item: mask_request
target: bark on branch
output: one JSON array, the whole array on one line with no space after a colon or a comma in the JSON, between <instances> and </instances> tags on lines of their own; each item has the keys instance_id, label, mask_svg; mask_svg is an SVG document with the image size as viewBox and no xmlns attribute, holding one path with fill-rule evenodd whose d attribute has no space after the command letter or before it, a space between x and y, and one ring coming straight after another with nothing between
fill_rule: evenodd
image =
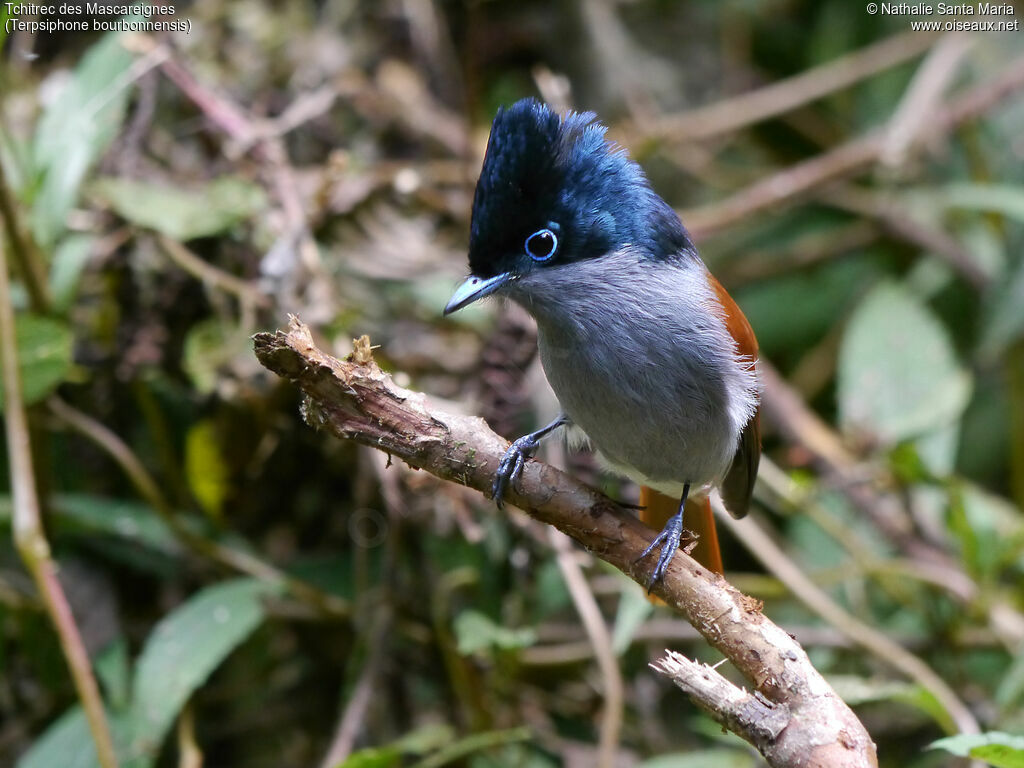
<instances>
[{"instance_id":1,"label":"bark on branch","mask_svg":"<svg viewBox=\"0 0 1024 768\"><path fill-rule=\"evenodd\" d=\"M743 594L680 551L673 559L663 580L653 592L676 609L751 682L756 694L747 694L714 672L713 684L702 684L708 668L680 664L678 655L670 655L658 666L722 723L758 748L774 768L877 768L876 748L864 727L811 664L797 641L761 614L760 602ZM293 317L289 330L255 335L255 354L265 367L296 384L307 396L303 413L309 424L386 452L439 477L489 493L494 472L508 444L477 417L448 413L431 405L426 395L398 387L373 361L365 336L346 361L339 360L317 349L307 327ZM655 558L635 562L654 533L616 503L549 465L529 460L518 484L505 498L540 521L551 524L642 585L648 581Z\"/></svg>"}]
</instances>

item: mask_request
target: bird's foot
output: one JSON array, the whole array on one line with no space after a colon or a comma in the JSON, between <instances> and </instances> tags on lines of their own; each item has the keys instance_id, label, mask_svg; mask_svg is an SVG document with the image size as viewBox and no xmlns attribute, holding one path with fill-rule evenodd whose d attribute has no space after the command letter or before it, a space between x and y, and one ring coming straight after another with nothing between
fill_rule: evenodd
<instances>
[{"instance_id":1,"label":"bird's foot","mask_svg":"<svg viewBox=\"0 0 1024 768\"><path fill-rule=\"evenodd\" d=\"M539 438L534 432L517 439L511 443L500 462L492 484L492 497L499 509L503 509L503 498L505 493L520 476L527 459L532 457L539 444Z\"/></svg>"},{"instance_id":2,"label":"bird's foot","mask_svg":"<svg viewBox=\"0 0 1024 768\"><path fill-rule=\"evenodd\" d=\"M675 514L667 523L663 529L653 541L633 563L639 562L660 545L660 550L657 562L647 586L649 594L653 586L663 578L669 563L679 547L683 532L683 523L682 514Z\"/></svg>"},{"instance_id":3,"label":"bird's foot","mask_svg":"<svg viewBox=\"0 0 1024 768\"><path fill-rule=\"evenodd\" d=\"M511 443L500 462L492 484L492 497L499 508L503 510L503 496L508 489L519 477L527 459L533 456L541 439L558 428L568 423L568 417L562 414L540 429L517 439Z\"/></svg>"}]
</instances>

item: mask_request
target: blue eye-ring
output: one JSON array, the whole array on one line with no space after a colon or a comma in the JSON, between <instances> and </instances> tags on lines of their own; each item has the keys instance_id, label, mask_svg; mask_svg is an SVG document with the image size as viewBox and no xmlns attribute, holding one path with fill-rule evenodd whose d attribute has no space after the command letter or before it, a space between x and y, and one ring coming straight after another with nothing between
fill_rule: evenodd
<instances>
[{"instance_id":1,"label":"blue eye-ring","mask_svg":"<svg viewBox=\"0 0 1024 768\"><path fill-rule=\"evenodd\" d=\"M556 251L558 246L558 239L556 234L549 228L544 228L535 232L528 237L524 244L524 248L527 254L534 260L538 262L543 262L552 258Z\"/></svg>"}]
</instances>

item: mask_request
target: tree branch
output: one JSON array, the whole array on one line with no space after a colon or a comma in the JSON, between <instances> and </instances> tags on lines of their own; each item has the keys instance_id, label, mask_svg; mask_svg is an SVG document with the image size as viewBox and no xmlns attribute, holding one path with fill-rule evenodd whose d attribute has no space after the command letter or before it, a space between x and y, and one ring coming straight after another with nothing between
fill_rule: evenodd
<instances>
[{"instance_id":1,"label":"tree branch","mask_svg":"<svg viewBox=\"0 0 1024 768\"><path fill-rule=\"evenodd\" d=\"M650 666L670 679L718 722L729 730L750 734L752 743L767 757L775 751L781 734L790 723L792 716L786 704L775 704L757 692L751 693L731 683L713 667L688 658L676 652L666 650L666 655ZM798 764L792 759L786 759L777 764Z\"/></svg>"},{"instance_id":2,"label":"tree branch","mask_svg":"<svg viewBox=\"0 0 1024 768\"><path fill-rule=\"evenodd\" d=\"M786 708L789 717L782 728L771 727L772 737L766 740L753 724L736 718L728 719L729 727L760 749L774 768L867 768L878 764L873 742L861 723L814 668L797 642L763 615L759 604L679 551L653 592L684 615L709 643L722 652L768 702ZM254 337L256 356L265 367L297 384L307 396L302 410L308 424L380 449L439 477L489 493L494 472L508 444L479 418L449 413L431 404L426 395L400 388L373 362L367 337L361 338L347 361L340 361L316 349L308 327L293 318L289 332L261 333ZM537 461L528 461L517 487L510 489L506 499L542 522L551 524L642 585L648 582L653 560L636 561L653 536L651 530L611 500L552 467Z\"/></svg>"}]
</instances>

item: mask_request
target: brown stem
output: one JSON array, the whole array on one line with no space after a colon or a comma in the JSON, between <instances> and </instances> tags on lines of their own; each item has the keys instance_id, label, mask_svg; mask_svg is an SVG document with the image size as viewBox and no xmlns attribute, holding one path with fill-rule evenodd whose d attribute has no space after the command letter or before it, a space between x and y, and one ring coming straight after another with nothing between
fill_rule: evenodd
<instances>
[{"instance_id":1,"label":"brown stem","mask_svg":"<svg viewBox=\"0 0 1024 768\"><path fill-rule=\"evenodd\" d=\"M202 768L205 756L196 740L194 711L191 702L184 709L179 717L177 733L178 738L179 768Z\"/></svg>"},{"instance_id":2,"label":"brown stem","mask_svg":"<svg viewBox=\"0 0 1024 768\"><path fill-rule=\"evenodd\" d=\"M793 165L752 184L713 204L682 212L681 216L694 236L698 240L763 210L796 200L812 190L838 179L844 178L862 171L878 161L886 147L888 133L884 127L802 162ZM927 126L913 135L912 147L916 148L949 133L963 123L980 115L1004 101L1009 94L1024 87L1024 56L1009 62L998 78L976 85L937 111Z\"/></svg>"},{"instance_id":3,"label":"brown stem","mask_svg":"<svg viewBox=\"0 0 1024 768\"><path fill-rule=\"evenodd\" d=\"M603 703L597 764L598 768L614 768L619 747L624 705L624 688L621 671L613 649L611 636L593 592L588 584L569 540L562 534L552 528L548 528L550 543L556 554L556 561L578 614L593 647L603 682Z\"/></svg>"},{"instance_id":4,"label":"brown stem","mask_svg":"<svg viewBox=\"0 0 1024 768\"><path fill-rule=\"evenodd\" d=\"M0 215L14 261L23 280L30 304L34 311L42 314L48 312L51 306L51 301L45 276L44 261L42 254L35 240L27 230L19 215L13 192L8 184L3 165L0 161Z\"/></svg>"},{"instance_id":5,"label":"brown stem","mask_svg":"<svg viewBox=\"0 0 1024 768\"><path fill-rule=\"evenodd\" d=\"M13 503L13 534L18 551L33 578L55 628L94 741L101 768L115 768L118 764L103 704L84 644L57 575L57 568L42 526L34 473L29 433L19 374L14 312L11 302L6 251L0 242L0 351L3 376L4 411Z\"/></svg>"},{"instance_id":6,"label":"brown stem","mask_svg":"<svg viewBox=\"0 0 1024 768\"><path fill-rule=\"evenodd\" d=\"M367 338L360 339L350 360L340 361L316 349L308 327L293 319L289 332L263 333L254 336L256 356L264 366L295 383L308 396L303 411L310 424L391 454L411 465L445 479L487 492L508 442L491 431L481 419L448 413L432 405L424 394L400 388L373 363ZM877 765L876 751L868 732L810 663L800 644L762 614L760 605L681 552L671 561L664 580L654 586L653 592L676 609L753 684L761 696L788 712L786 727L778 732L766 757L774 768L864 768ZM507 499L541 522L551 524L639 583L647 584L654 563L637 558L652 539L652 531L614 502L547 464L529 461L517 487L508 492ZM729 723L739 735L756 745L766 743L747 723Z\"/></svg>"},{"instance_id":7,"label":"brown stem","mask_svg":"<svg viewBox=\"0 0 1024 768\"><path fill-rule=\"evenodd\" d=\"M265 307L269 305L269 298L261 293L252 283L229 273L203 260L185 245L161 233L157 240L165 254L177 265L189 274L205 284L235 296L241 303L252 306Z\"/></svg>"},{"instance_id":8,"label":"brown stem","mask_svg":"<svg viewBox=\"0 0 1024 768\"><path fill-rule=\"evenodd\" d=\"M272 133L261 132L259 125L243 108L204 85L187 66L184 60L174 55L170 47L162 47L161 70L217 127L244 148L251 147L254 154L264 167L274 192L281 206L287 226L287 239L297 244L297 253L304 268L319 278L322 272L322 265L318 248L309 228L305 209L283 139ZM318 284L325 290L329 290L328 284L318 278ZM161 49L159 44L147 40L146 44Z\"/></svg>"},{"instance_id":9,"label":"brown stem","mask_svg":"<svg viewBox=\"0 0 1024 768\"><path fill-rule=\"evenodd\" d=\"M347 702L326 755L321 762L321 768L333 768L343 763L352 753L361 730L365 724L366 713L372 703L375 691L379 690L378 678L384 657L387 634L391 627L391 618L390 611L386 605L377 614L368 634L368 658Z\"/></svg>"},{"instance_id":10,"label":"brown stem","mask_svg":"<svg viewBox=\"0 0 1024 768\"><path fill-rule=\"evenodd\" d=\"M665 138L674 142L707 138L742 128L789 111L905 62L921 54L936 42L937 36L913 32L891 37L784 80L677 115L668 115L657 120L646 134Z\"/></svg>"}]
</instances>

